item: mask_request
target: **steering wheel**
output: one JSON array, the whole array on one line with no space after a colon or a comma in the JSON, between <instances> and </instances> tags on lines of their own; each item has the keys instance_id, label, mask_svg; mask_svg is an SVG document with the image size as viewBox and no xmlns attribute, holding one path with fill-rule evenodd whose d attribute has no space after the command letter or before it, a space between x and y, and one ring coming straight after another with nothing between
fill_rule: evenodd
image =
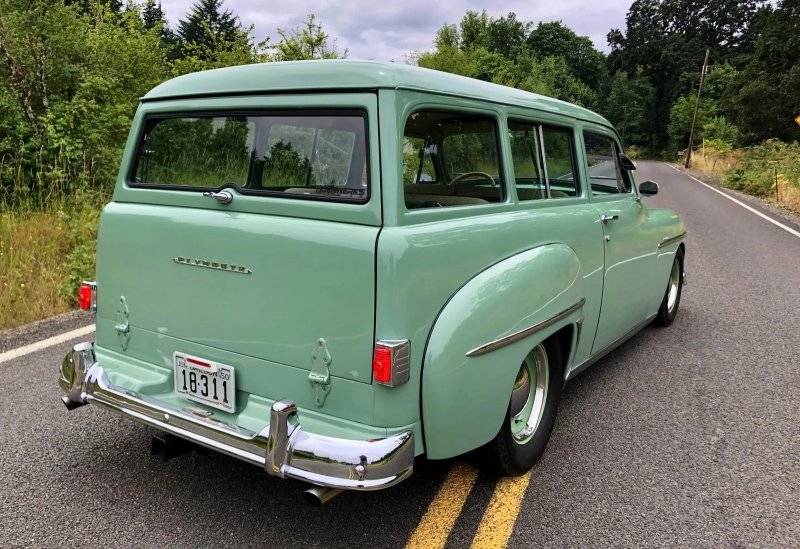
<instances>
[{"instance_id":1,"label":"steering wheel","mask_svg":"<svg viewBox=\"0 0 800 549\"><path fill-rule=\"evenodd\" d=\"M497 184L493 177L489 174L485 172L479 171L473 171L461 174L455 177L449 184L451 186L459 182L472 176L481 176L489 180L494 188Z\"/></svg>"}]
</instances>

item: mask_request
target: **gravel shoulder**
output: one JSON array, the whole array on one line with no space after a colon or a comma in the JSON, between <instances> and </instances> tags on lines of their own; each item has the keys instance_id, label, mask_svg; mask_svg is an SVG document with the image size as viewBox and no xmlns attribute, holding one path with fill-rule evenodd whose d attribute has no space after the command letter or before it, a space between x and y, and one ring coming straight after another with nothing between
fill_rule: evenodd
<instances>
[{"instance_id":1,"label":"gravel shoulder","mask_svg":"<svg viewBox=\"0 0 800 549\"><path fill-rule=\"evenodd\" d=\"M0 330L0 353L36 342L62 333L94 323L92 314L86 311L76 310L60 315L44 319L12 329Z\"/></svg>"}]
</instances>

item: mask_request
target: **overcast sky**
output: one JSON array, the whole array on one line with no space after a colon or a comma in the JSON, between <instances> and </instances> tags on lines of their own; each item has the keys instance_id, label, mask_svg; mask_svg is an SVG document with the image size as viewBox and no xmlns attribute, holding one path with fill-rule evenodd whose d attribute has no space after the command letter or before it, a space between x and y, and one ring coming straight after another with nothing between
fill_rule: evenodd
<instances>
[{"instance_id":1,"label":"overcast sky","mask_svg":"<svg viewBox=\"0 0 800 549\"><path fill-rule=\"evenodd\" d=\"M267 0L226 0L225 5L240 17L245 26L254 25L256 41L275 34L275 28L292 28L298 25L308 13L315 13L328 34L337 39L339 50L347 48L352 58L404 61L408 53L430 49L435 31L445 23L457 23L467 9L486 10L493 16L503 15L510 11L516 12L518 19L535 22L561 20L579 34L589 36L600 50L607 51L606 34L613 27L623 28L626 12L632 0L485 0L481 2L470 0L404 0L397 2L384 2L377 0L326 1L322 0L295 0L288 2L274 2ZM162 0L162 6L171 24L182 18L194 0Z\"/></svg>"}]
</instances>

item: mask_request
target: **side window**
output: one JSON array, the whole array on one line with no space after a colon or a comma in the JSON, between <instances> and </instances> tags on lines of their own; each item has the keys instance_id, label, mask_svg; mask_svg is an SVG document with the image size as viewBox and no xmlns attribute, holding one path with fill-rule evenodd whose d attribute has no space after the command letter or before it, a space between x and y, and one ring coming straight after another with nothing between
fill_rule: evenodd
<instances>
[{"instance_id":1,"label":"side window","mask_svg":"<svg viewBox=\"0 0 800 549\"><path fill-rule=\"evenodd\" d=\"M504 199L504 187L500 170L500 155L496 120L490 116L438 111L421 111L410 116L406 123L403 139L403 177L406 207L410 209L475 205L500 202Z\"/></svg>"},{"instance_id":2,"label":"side window","mask_svg":"<svg viewBox=\"0 0 800 549\"><path fill-rule=\"evenodd\" d=\"M518 198L522 201L541 199L547 197L544 178L541 172L541 149L539 141L539 126L528 122L508 120L508 127L515 178L515 182Z\"/></svg>"},{"instance_id":3,"label":"side window","mask_svg":"<svg viewBox=\"0 0 800 549\"><path fill-rule=\"evenodd\" d=\"M534 123L509 120L508 131L511 142L511 153L514 163L514 176L516 180L517 195L521 201L548 198L548 187L550 193L549 198L562 198L570 196L578 196L579 187L575 176L575 148L571 130L552 126L542 126Z\"/></svg>"},{"instance_id":4,"label":"side window","mask_svg":"<svg viewBox=\"0 0 800 549\"><path fill-rule=\"evenodd\" d=\"M585 153L587 161L589 178L593 194L597 195L627 193L631 192L631 186L628 178L624 177L618 163L616 145L614 140L607 136L591 132L584 132Z\"/></svg>"},{"instance_id":5,"label":"side window","mask_svg":"<svg viewBox=\"0 0 800 549\"><path fill-rule=\"evenodd\" d=\"M576 176L573 134L571 129L542 126L542 140L545 162L545 172L549 185L551 198L576 196L579 194Z\"/></svg>"}]
</instances>

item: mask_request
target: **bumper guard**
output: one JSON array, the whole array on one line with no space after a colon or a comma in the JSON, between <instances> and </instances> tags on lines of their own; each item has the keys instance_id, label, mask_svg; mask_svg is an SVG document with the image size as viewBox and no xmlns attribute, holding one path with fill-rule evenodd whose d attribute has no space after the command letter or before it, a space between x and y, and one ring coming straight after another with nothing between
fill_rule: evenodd
<instances>
[{"instance_id":1,"label":"bumper guard","mask_svg":"<svg viewBox=\"0 0 800 549\"><path fill-rule=\"evenodd\" d=\"M414 450L413 431L406 431L383 439L355 440L338 438L306 432L297 422L297 406L289 400L276 401L272 406L268 425L258 433L209 417L197 417L189 410L178 408L153 398L111 384L105 371L96 360L93 343L85 342L77 345L66 356L61 366L59 384L66 394L62 400L69 410L89 403L96 404L155 428L264 468L268 474L282 478L293 478L317 485L334 488L354 490L375 490L390 487L408 477L413 472Z\"/></svg>"}]
</instances>

